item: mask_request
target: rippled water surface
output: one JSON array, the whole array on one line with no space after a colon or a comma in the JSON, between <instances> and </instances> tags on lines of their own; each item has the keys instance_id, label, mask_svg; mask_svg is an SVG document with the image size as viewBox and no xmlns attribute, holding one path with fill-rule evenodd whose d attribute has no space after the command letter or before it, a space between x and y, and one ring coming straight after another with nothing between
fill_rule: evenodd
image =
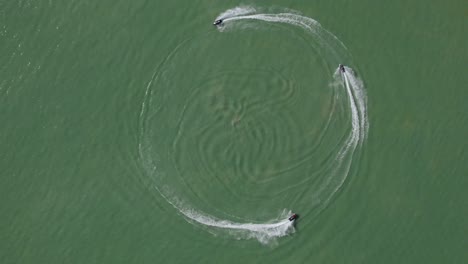
<instances>
[{"instance_id":1,"label":"rippled water surface","mask_svg":"<svg viewBox=\"0 0 468 264\"><path fill-rule=\"evenodd\" d=\"M467 211L463 205L466 198L468 113L465 66L468 56L466 28L468 5L462 3L414 2L376 3L372 1L312 3L305 1L278 1L260 4L232 2L111 1L89 2L18 1L1 4L0 45L0 116L1 176L0 261L6 263L314 263L462 263L468 260L465 248ZM211 25L215 19L224 19L220 28ZM287 219L294 212L300 217L292 222ZM338 64L344 64L345 73L339 70Z\"/></svg>"}]
</instances>

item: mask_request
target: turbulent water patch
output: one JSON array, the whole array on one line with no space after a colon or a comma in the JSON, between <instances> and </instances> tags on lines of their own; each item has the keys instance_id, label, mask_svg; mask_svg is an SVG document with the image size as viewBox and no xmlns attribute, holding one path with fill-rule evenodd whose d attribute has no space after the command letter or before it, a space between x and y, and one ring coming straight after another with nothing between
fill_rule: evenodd
<instances>
[{"instance_id":1,"label":"turbulent water patch","mask_svg":"<svg viewBox=\"0 0 468 264\"><path fill-rule=\"evenodd\" d=\"M155 187L162 197L190 222L207 229L212 233L225 234L244 239L255 238L263 243L294 232L293 222L287 219L292 211L282 208L291 208L301 215L301 219L316 215L325 208L349 175L352 164L359 159L359 153L368 130L365 89L362 82L348 66L343 73L337 69L339 63L351 64L350 57L343 43L314 20L290 11L275 13L266 13L251 7L237 7L224 12L216 18L224 21L216 30L184 41L168 56L155 73L147 88L140 117L140 156L147 173L150 185Z\"/></svg>"}]
</instances>

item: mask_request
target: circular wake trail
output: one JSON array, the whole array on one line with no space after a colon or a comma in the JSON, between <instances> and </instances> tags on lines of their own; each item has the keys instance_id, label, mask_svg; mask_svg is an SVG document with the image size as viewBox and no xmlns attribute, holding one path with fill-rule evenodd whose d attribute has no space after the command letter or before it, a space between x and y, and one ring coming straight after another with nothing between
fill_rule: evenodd
<instances>
[{"instance_id":1,"label":"circular wake trail","mask_svg":"<svg viewBox=\"0 0 468 264\"><path fill-rule=\"evenodd\" d=\"M333 34L321 27L319 23L313 19L289 12L273 14L267 13L256 13L256 9L249 7L238 7L224 11L216 19L223 19L223 25L217 28L221 31L236 30L236 24L253 20L261 21L269 23L281 23L291 25L302 29L313 37L314 43L310 44L322 52L331 73L331 82L343 84L334 89L346 89L347 101L350 111L351 129L334 156L332 165L329 169L329 175L319 190L313 192L311 199L312 204L318 205L315 215L326 207L336 192L341 188L349 173L356 150L361 147L367 135L368 125L366 107L367 101L363 83L354 73L350 67L345 67L345 73L335 68L337 64L349 60L350 56L344 44ZM288 217L292 213L286 210L274 220L263 223L239 223L220 219L192 208L192 207L171 193L167 186L155 186L159 193L190 222L218 229L223 229L238 238L254 238L263 243L267 243L275 238L285 236L294 232L294 222L289 221ZM153 172L156 168L153 161L149 161L149 170ZM146 112L146 104L143 104L142 115ZM140 153L144 153L143 146L140 145ZM149 89L148 84L147 93Z\"/></svg>"}]
</instances>

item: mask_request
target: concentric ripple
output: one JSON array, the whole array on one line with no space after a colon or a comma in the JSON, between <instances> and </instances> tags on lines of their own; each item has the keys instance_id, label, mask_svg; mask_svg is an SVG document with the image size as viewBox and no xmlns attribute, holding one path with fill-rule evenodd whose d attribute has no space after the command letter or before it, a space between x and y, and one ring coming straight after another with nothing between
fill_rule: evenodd
<instances>
[{"instance_id":1,"label":"concentric ripple","mask_svg":"<svg viewBox=\"0 0 468 264\"><path fill-rule=\"evenodd\" d=\"M350 59L342 42L312 19L291 13L267 14L257 13L252 7L239 7L228 10L216 19L224 19L224 26L215 31L200 35L183 42L167 57L148 85L141 112L140 143L140 155L153 187L190 222L210 229L210 232L225 232L239 238L255 238L264 243L294 231L294 227L287 217L290 212L286 208L298 210L302 217L317 215L329 202L348 176L352 162L359 158L359 150L367 132L366 101L362 83L348 67L345 74L336 72L337 64ZM299 54L290 50L303 50Z\"/></svg>"}]
</instances>

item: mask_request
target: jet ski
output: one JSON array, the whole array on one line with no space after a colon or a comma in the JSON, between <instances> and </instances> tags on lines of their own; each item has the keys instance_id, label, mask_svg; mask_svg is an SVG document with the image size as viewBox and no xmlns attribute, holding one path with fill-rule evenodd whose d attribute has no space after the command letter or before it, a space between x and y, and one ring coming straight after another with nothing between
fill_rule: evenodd
<instances>
[{"instance_id":1,"label":"jet ski","mask_svg":"<svg viewBox=\"0 0 468 264\"><path fill-rule=\"evenodd\" d=\"M294 213L294 214L291 215L288 219L289 221L293 221L297 219L298 217L298 215Z\"/></svg>"},{"instance_id":2,"label":"jet ski","mask_svg":"<svg viewBox=\"0 0 468 264\"><path fill-rule=\"evenodd\" d=\"M213 25L218 26L222 24L224 22L222 21L224 20L220 19L215 21L214 20Z\"/></svg>"},{"instance_id":3,"label":"jet ski","mask_svg":"<svg viewBox=\"0 0 468 264\"><path fill-rule=\"evenodd\" d=\"M343 65L341 64L339 64L339 69L343 74L345 71L345 69Z\"/></svg>"}]
</instances>

